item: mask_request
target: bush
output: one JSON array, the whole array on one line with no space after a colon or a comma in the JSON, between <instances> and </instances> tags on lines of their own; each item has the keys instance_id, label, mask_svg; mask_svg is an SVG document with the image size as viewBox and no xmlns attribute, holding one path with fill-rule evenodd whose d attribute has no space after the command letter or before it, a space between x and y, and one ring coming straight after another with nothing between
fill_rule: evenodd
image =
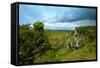
<instances>
[{"instance_id":1,"label":"bush","mask_svg":"<svg viewBox=\"0 0 100 68\"><path fill-rule=\"evenodd\" d=\"M34 63L34 59L36 55L42 56L41 55L45 52L46 52L47 49L48 51L49 45L46 34L44 34L44 26L43 22L38 21L34 23L32 28L31 26L30 28L30 24L26 24L22 25L19 26L19 58L20 64L27 64Z\"/></svg>"}]
</instances>

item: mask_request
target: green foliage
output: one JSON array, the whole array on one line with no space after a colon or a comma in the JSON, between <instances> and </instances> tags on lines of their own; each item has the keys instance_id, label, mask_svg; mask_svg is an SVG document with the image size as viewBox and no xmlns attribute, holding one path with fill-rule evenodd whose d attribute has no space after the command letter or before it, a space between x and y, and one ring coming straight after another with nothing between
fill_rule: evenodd
<instances>
[{"instance_id":1,"label":"green foliage","mask_svg":"<svg viewBox=\"0 0 100 68\"><path fill-rule=\"evenodd\" d=\"M75 29L77 30L79 35L81 35L85 36L90 39L92 40L96 39L96 26L85 26L83 27L79 27Z\"/></svg>"},{"instance_id":2,"label":"green foliage","mask_svg":"<svg viewBox=\"0 0 100 68\"><path fill-rule=\"evenodd\" d=\"M38 21L39 22L35 22L34 25L34 45L35 49L40 48L39 52L38 50L39 54L40 54L44 53L48 47L49 45L46 34L44 34L44 28L43 30L44 24L43 23Z\"/></svg>"},{"instance_id":3,"label":"green foliage","mask_svg":"<svg viewBox=\"0 0 100 68\"><path fill-rule=\"evenodd\" d=\"M20 63L27 63L25 59L24 58L31 48L33 48L33 40L34 34L34 30L32 30L32 27L31 29L30 24L27 24L23 25L19 25L19 57Z\"/></svg>"},{"instance_id":4,"label":"green foliage","mask_svg":"<svg viewBox=\"0 0 100 68\"><path fill-rule=\"evenodd\" d=\"M43 30L44 25L43 22L38 21L34 23L33 26L36 31L38 31L42 32Z\"/></svg>"},{"instance_id":5,"label":"green foliage","mask_svg":"<svg viewBox=\"0 0 100 68\"><path fill-rule=\"evenodd\" d=\"M39 56L47 50L49 45L46 35L45 33L44 35L44 31L43 27L44 27L43 23L38 21L39 22L35 22L33 25L33 29L31 26L30 28L30 24L20 25L19 28L19 58L20 64L27 64L34 63L34 59L38 54Z\"/></svg>"}]
</instances>

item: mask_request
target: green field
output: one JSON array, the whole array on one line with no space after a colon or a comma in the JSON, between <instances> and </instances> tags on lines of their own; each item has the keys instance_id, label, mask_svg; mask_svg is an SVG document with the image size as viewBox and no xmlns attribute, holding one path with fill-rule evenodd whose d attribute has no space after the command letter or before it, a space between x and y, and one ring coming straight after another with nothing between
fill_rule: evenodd
<instances>
[{"instance_id":1,"label":"green field","mask_svg":"<svg viewBox=\"0 0 100 68\"><path fill-rule=\"evenodd\" d=\"M48 39L50 43L50 47L51 49L47 51L46 50L46 54L45 52L42 56L36 56L35 61L35 63L51 62L64 61L70 61L85 60L95 60L96 58L96 41L94 40L89 39L89 38L85 41L84 46L79 48L80 49L75 49L71 50L66 48L67 45L66 44L68 37L68 33L72 33L71 32L63 31L46 31L46 33L48 37ZM88 36L84 36L82 37L86 37ZM73 33L72 34L73 36Z\"/></svg>"}]
</instances>

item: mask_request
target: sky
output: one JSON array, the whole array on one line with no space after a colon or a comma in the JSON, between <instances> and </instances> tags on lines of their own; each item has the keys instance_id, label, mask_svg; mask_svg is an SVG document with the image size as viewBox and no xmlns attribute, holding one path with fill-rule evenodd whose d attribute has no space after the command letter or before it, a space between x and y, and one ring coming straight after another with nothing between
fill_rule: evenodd
<instances>
[{"instance_id":1,"label":"sky","mask_svg":"<svg viewBox=\"0 0 100 68\"><path fill-rule=\"evenodd\" d=\"M85 26L90 26L88 25L93 26L97 25L96 24L96 9L92 8L87 8L71 7L66 7L50 6L46 6L40 5L42 6L38 5L30 5L20 4L19 7L19 24L26 24L30 23L31 25L35 23L33 22L40 21L44 22L44 29L55 30L73 30L76 28L74 27Z\"/></svg>"}]
</instances>

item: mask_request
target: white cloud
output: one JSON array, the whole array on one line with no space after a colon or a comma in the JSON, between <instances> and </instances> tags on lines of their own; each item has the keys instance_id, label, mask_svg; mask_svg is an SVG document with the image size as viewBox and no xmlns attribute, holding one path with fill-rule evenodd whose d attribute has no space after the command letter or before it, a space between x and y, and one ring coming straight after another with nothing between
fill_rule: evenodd
<instances>
[{"instance_id":1,"label":"white cloud","mask_svg":"<svg viewBox=\"0 0 100 68\"><path fill-rule=\"evenodd\" d=\"M75 22L71 22L80 26L86 26L90 25L88 26L96 25L96 20L92 20L87 19L83 20L80 20Z\"/></svg>"},{"instance_id":2,"label":"white cloud","mask_svg":"<svg viewBox=\"0 0 100 68\"><path fill-rule=\"evenodd\" d=\"M74 30L76 26L79 26L72 23L62 23L58 22L60 23L44 23L45 27L44 25L44 29L57 30Z\"/></svg>"},{"instance_id":3,"label":"white cloud","mask_svg":"<svg viewBox=\"0 0 100 68\"><path fill-rule=\"evenodd\" d=\"M94 20L78 20L80 21L71 22L67 22L61 23L63 22L51 23L44 23L44 29L57 30L74 30L76 28L74 27L83 26L87 26L91 25L89 26L96 25L96 21Z\"/></svg>"}]
</instances>

